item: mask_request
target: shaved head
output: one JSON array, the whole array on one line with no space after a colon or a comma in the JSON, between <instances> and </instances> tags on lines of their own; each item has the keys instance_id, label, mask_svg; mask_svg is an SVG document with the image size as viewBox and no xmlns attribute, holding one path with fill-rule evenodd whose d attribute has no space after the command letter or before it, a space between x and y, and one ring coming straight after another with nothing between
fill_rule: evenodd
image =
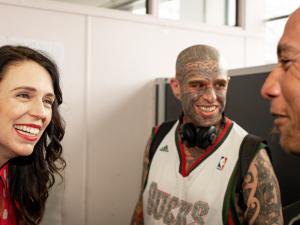
<instances>
[{"instance_id":1,"label":"shaved head","mask_svg":"<svg viewBox=\"0 0 300 225\"><path fill-rule=\"evenodd\" d=\"M180 81L185 80L186 75L190 75L195 73L202 74L223 74L228 72L225 70L224 65L221 65L220 55L217 49L213 47L206 45L195 45L185 49L178 55L176 63L176 78Z\"/></svg>"}]
</instances>

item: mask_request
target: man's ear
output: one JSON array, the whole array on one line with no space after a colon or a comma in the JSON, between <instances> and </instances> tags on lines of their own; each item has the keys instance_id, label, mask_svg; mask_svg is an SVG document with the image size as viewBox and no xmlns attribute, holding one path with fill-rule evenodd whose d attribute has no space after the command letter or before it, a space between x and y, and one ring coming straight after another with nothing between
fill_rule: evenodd
<instances>
[{"instance_id":1,"label":"man's ear","mask_svg":"<svg viewBox=\"0 0 300 225\"><path fill-rule=\"evenodd\" d=\"M171 78L169 82L170 86L175 97L179 100L180 100L180 93L181 93L179 81L175 78Z\"/></svg>"}]
</instances>

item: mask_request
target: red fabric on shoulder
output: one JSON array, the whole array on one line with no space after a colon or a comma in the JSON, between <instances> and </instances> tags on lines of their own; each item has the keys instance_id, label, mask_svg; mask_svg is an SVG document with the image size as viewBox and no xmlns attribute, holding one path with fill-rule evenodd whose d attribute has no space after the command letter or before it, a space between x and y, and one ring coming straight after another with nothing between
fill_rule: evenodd
<instances>
[{"instance_id":1,"label":"red fabric on shoulder","mask_svg":"<svg viewBox=\"0 0 300 225\"><path fill-rule=\"evenodd\" d=\"M16 220L14 212L12 205L12 203L10 199L8 185L9 185L8 170L9 166L7 162L6 164L1 167L0 172L0 201L2 202L1 206L2 205L0 213L0 224L3 225L17 225Z\"/></svg>"}]
</instances>

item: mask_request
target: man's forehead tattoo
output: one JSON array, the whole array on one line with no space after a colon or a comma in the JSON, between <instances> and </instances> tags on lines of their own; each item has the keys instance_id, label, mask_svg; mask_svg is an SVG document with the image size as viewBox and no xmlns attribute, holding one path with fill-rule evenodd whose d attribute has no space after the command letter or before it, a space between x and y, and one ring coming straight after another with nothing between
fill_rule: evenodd
<instances>
[{"instance_id":1,"label":"man's forehead tattoo","mask_svg":"<svg viewBox=\"0 0 300 225\"><path fill-rule=\"evenodd\" d=\"M188 48L182 51L179 55L176 62L176 75L177 79L181 80L187 75L199 74L206 75L210 75L207 73L222 73L220 66L220 56L217 50L211 46L203 45L196 45Z\"/></svg>"},{"instance_id":2,"label":"man's forehead tattoo","mask_svg":"<svg viewBox=\"0 0 300 225\"><path fill-rule=\"evenodd\" d=\"M208 78L215 74L216 75L220 74L222 73L217 62L212 60L206 60L204 61L192 63L187 63L180 74L180 78L181 80L189 76L198 75L200 74L205 77L209 77Z\"/></svg>"}]
</instances>

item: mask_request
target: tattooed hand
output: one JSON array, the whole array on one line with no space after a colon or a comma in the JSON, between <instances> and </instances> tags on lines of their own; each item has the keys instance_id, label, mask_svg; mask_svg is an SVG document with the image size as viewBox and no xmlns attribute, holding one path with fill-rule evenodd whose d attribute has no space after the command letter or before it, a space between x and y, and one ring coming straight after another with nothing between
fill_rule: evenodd
<instances>
[{"instance_id":1,"label":"tattooed hand","mask_svg":"<svg viewBox=\"0 0 300 225\"><path fill-rule=\"evenodd\" d=\"M282 225L283 223L282 208L281 204L280 191L277 179L273 170L273 168L265 149L259 150L259 152L251 163L248 171L244 179L243 186L243 191L244 201L248 207L244 213L244 220L250 225Z\"/></svg>"}]
</instances>

